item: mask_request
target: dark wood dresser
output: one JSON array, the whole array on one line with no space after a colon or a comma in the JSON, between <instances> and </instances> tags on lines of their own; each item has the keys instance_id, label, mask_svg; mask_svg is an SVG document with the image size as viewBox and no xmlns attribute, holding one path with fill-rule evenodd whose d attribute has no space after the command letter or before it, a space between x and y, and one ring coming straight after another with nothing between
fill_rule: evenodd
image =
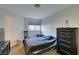
<instances>
[{"instance_id":1,"label":"dark wood dresser","mask_svg":"<svg viewBox=\"0 0 79 59\"><path fill-rule=\"evenodd\" d=\"M10 42L8 41L3 41L1 42L0 43L0 55L8 55L10 51Z\"/></svg>"},{"instance_id":2,"label":"dark wood dresser","mask_svg":"<svg viewBox=\"0 0 79 59\"><path fill-rule=\"evenodd\" d=\"M65 55L77 55L79 53L79 49L78 44L79 46L78 41L79 43L79 36L78 38L79 34L79 29L77 28L57 28L57 53L59 53Z\"/></svg>"}]
</instances>

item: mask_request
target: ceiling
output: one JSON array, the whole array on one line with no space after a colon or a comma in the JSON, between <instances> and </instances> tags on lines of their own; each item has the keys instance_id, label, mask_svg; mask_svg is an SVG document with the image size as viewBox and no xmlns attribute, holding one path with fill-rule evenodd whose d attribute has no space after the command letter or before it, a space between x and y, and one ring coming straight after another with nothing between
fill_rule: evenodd
<instances>
[{"instance_id":1,"label":"ceiling","mask_svg":"<svg viewBox=\"0 0 79 59\"><path fill-rule=\"evenodd\" d=\"M39 8L35 8L34 5L35 4L7 4L9 5L4 4L2 5L0 5L0 7L12 12L13 12L21 16L34 19L43 19L57 12L62 10L71 6L72 5L64 4L41 4Z\"/></svg>"}]
</instances>

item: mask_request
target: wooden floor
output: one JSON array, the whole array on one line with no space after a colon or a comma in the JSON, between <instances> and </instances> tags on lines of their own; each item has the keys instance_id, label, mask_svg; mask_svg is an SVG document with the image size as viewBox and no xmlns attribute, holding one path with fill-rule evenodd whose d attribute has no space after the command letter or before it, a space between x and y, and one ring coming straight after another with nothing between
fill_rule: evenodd
<instances>
[{"instance_id":1,"label":"wooden floor","mask_svg":"<svg viewBox=\"0 0 79 59\"><path fill-rule=\"evenodd\" d=\"M19 46L15 45L17 46L11 47L11 48L10 54L8 55L25 55L25 51L23 46ZM48 51L43 53L42 55L58 55L60 54L56 53L56 49L54 50L53 51L52 49Z\"/></svg>"},{"instance_id":2,"label":"wooden floor","mask_svg":"<svg viewBox=\"0 0 79 59\"><path fill-rule=\"evenodd\" d=\"M50 49L52 50L50 50L42 54L45 55L61 55L57 53L55 48L55 50Z\"/></svg>"},{"instance_id":3,"label":"wooden floor","mask_svg":"<svg viewBox=\"0 0 79 59\"><path fill-rule=\"evenodd\" d=\"M11 47L11 51L10 51L9 55L25 55L25 51L23 46L16 46L18 45Z\"/></svg>"}]
</instances>

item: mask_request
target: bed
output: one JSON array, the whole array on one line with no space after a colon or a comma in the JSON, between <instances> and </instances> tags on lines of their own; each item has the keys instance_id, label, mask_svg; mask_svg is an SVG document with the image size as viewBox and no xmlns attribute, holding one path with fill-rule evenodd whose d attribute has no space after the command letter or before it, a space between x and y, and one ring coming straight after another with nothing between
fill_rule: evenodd
<instances>
[{"instance_id":1,"label":"bed","mask_svg":"<svg viewBox=\"0 0 79 59\"><path fill-rule=\"evenodd\" d=\"M56 46L56 39L52 37L51 38L48 36L43 36L37 37L38 36L34 37L24 39L23 44L24 42L25 50L28 49L28 54L36 54L40 52L48 49L52 47Z\"/></svg>"}]
</instances>

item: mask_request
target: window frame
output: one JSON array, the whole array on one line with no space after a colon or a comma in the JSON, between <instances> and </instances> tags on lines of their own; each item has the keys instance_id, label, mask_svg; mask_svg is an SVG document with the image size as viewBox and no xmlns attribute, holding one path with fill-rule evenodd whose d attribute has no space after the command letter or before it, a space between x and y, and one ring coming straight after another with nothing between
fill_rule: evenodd
<instances>
[{"instance_id":1,"label":"window frame","mask_svg":"<svg viewBox=\"0 0 79 59\"><path fill-rule=\"evenodd\" d=\"M29 27L28 31L29 30L30 31L41 31L40 27L41 29L41 26L39 25L30 25L28 26L34 26L34 29L33 30L29 28L31 27ZM36 29L36 26L39 26L39 30Z\"/></svg>"}]
</instances>

